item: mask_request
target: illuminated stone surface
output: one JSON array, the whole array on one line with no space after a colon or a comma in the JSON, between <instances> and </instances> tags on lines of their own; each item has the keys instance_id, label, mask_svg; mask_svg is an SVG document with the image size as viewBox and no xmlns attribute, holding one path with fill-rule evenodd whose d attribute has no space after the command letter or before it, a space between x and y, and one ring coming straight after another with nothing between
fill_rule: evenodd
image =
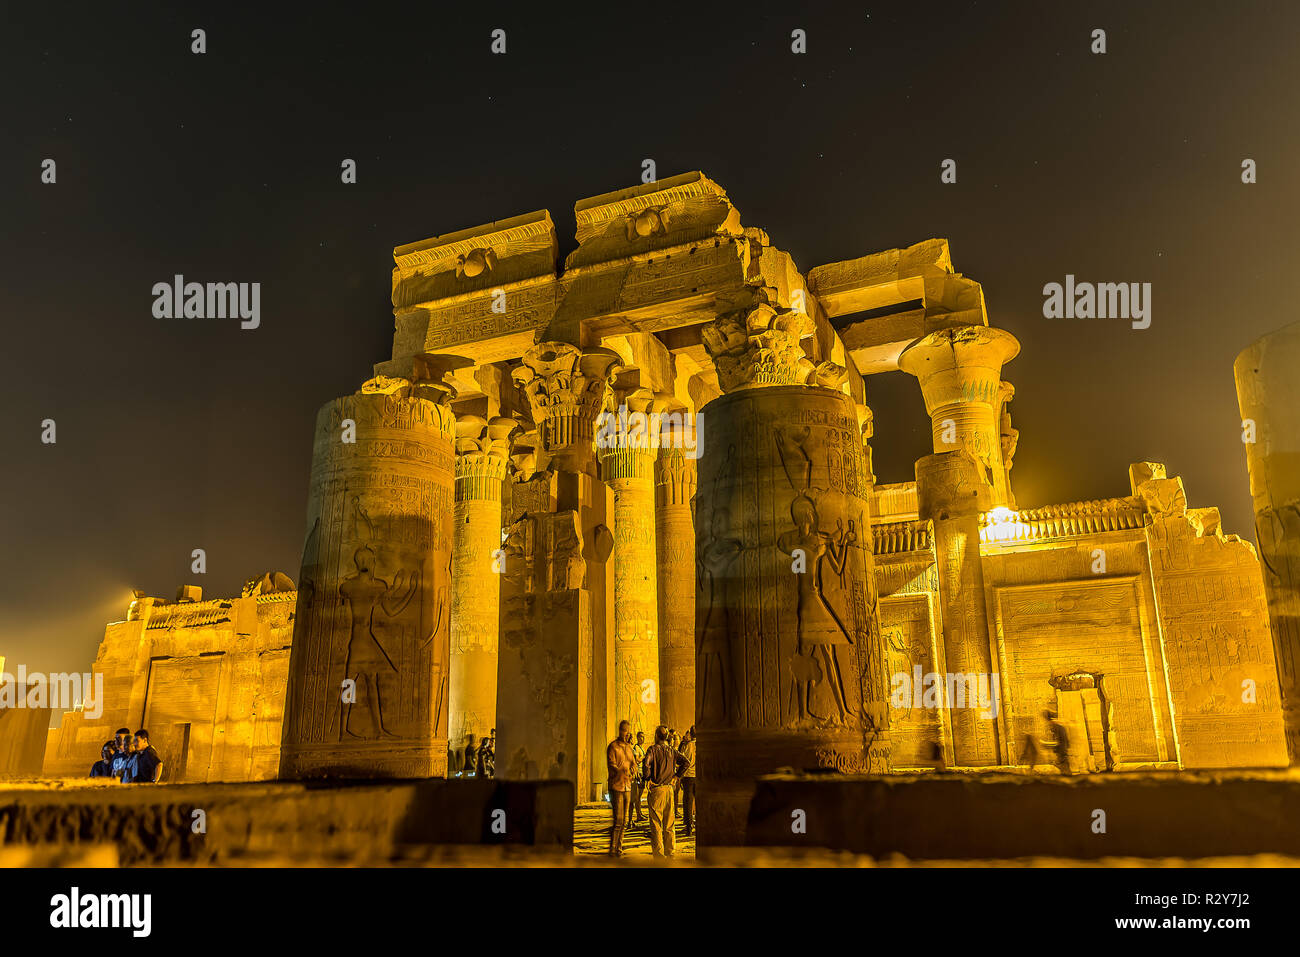
<instances>
[{"instance_id":1,"label":"illuminated stone surface","mask_svg":"<svg viewBox=\"0 0 1300 957\"><path fill-rule=\"evenodd\" d=\"M496 727L498 776L570 780L578 802L600 798L605 782L604 750L620 720L699 727L700 845L740 843L755 778L782 767L869 771L1021 768L1045 775L1285 765L1282 707L1293 695L1296 646L1295 452L1294 379L1296 334L1280 332L1238 388L1262 438L1248 449L1266 576L1250 544L1221 530L1215 508L1189 508L1182 484L1157 463L1136 463L1112 500L1020 506L1010 480L1018 444L1003 367L1020 349L1011 333L991 327L980 284L955 272L945 239L801 270L761 229L745 227L722 187L696 172L580 200L574 207L578 244L561 268L555 226L544 210L395 248L393 351L360 394L327 405L319 422L298 611L273 577L258 596L172 604L141 598L128 620L108 626L95 668L106 676L107 710L98 723L71 713L50 740L46 772L82 776L116 726L148 724L193 780L238 780L284 774L443 775L447 751ZM896 411L867 401L870 375L902 369L915 377L933 429L933 453L917 463L915 482L875 485L870 443L875 421ZM597 446L602 416L625 408L703 413L698 461L671 447ZM991 704L894 693L899 678L983 681ZM379 694L345 707L342 683L350 669ZM365 669L347 667L352 641L382 650ZM1282 678L1280 690L1264 591L1267 581ZM339 442L344 417L357 423L357 444ZM284 688L292 697L279 753ZM503 419L519 425L506 449Z\"/></svg>"},{"instance_id":2,"label":"illuminated stone surface","mask_svg":"<svg viewBox=\"0 0 1300 957\"><path fill-rule=\"evenodd\" d=\"M305 544L285 713L281 776L436 776L446 772L453 490L453 417L437 391L404 380L379 378L364 385L361 392L324 405L317 417ZM347 442L349 423L355 427L355 442Z\"/></svg>"},{"instance_id":3,"label":"illuminated stone surface","mask_svg":"<svg viewBox=\"0 0 1300 957\"><path fill-rule=\"evenodd\" d=\"M510 435L518 429L518 423L507 417L484 418L466 415L457 419L454 533L451 580L449 738L452 749L462 749L467 737L478 743L496 728L496 718L501 565L502 491L510 448Z\"/></svg>"},{"instance_id":4,"label":"illuminated stone surface","mask_svg":"<svg viewBox=\"0 0 1300 957\"><path fill-rule=\"evenodd\" d=\"M1250 433L1243 431L1256 523L1256 534L1260 550L1282 691L1287 747L1292 765L1300 762L1300 373L1300 323L1294 323L1260 339L1237 357L1234 369L1243 425Z\"/></svg>"}]
</instances>

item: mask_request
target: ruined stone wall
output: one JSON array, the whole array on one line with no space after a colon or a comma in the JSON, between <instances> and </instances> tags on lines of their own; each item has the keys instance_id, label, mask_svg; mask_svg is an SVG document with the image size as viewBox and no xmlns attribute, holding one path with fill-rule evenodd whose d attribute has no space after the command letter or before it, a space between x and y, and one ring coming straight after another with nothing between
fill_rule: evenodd
<instances>
[{"instance_id":1,"label":"ruined stone wall","mask_svg":"<svg viewBox=\"0 0 1300 957\"><path fill-rule=\"evenodd\" d=\"M1025 764L1026 737L1051 738L1044 712L1059 707L1058 693L1072 675L1095 684L1110 733L1114 766L1122 770L1155 766L1222 768L1285 764L1279 695L1259 565L1251 545L1219 530L1217 509L1187 509L1180 479L1166 479L1163 466L1149 463L1134 467L1132 496L982 516L981 557L991 645L1000 688L999 763ZM884 522L873 527L882 628L888 656L888 677L921 666L922 672L946 670L932 528L923 520ZM945 759L951 761L951 714L924 708L893 709L894 768L933 765L933 741L944 746Z\"/></svg>"},{"instance_id":2,"label":"ruined stone wall","mask_svg":"<svg viewBox=\"0 0 1300 957\"><path fill-rule=\"evenodd\" d=\"M1004 764L1023 764L1027 737L1051 738L1044 711L1058 709L1058 684L1070 675L1088 675L1098 682L1102 704L1114 706L1107 725L1115 733L1111 758L1118 764L1143 765L1177 761L1168 691L1165 685L1163 652L1146 563L1145 545L1140 529L1107 532L1025 546L987 544L983 549L991 635L995 641L1002 694L1001 726L1004 730Z\"/></svg>"},{"instance_id":3,"label":"ruined stone wall","mask_svg":"<svg viewBox=\"0 0 1300 957\"><path fill-rule=\"evenodd\" d=\"M146 728L165 763L164 780L190 782L264 780L277 777L282 713L296 592L290 592L174 604L156 604L150 599L139 611L141 618L108 624L92 671L104 675L104 710L97 720L89 720L84 712L65 713L61 728L50 733L44 764L45 776L84 777L118 727Z\"/></svg>"}]
</instances>

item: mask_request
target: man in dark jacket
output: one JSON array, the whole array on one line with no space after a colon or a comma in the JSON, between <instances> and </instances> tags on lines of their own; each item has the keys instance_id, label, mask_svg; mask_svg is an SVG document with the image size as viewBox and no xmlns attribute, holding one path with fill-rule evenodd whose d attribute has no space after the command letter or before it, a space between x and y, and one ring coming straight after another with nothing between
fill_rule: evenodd
<instances>
[{"instance_id":1,"label":"man in dark jacket","mask_svg":"<svg viewBox=\"0 0 1300 957\"><path fill-rule=\"evenodd\" d=\"M122 779L124 783L158 783L162 773L162 759L149 742L148 731L141 729L135 732L135 748Z\"/></svg>"}]
</instances>

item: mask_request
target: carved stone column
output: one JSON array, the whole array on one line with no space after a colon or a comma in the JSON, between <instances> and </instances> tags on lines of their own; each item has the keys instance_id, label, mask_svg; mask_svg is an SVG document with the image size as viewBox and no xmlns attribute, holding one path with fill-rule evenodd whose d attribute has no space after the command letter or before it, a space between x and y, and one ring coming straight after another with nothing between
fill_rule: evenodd
<instances>
[{"instance_id":1,"label":"carved stone column","mask_svg":"<svg viewBox=\"0 0 1300 957\"><path fill-rule=\"evenodd\" d=\"M366 382L358 393L326 404L317 416L304 551L285 705L280 774L287 778L323 776L443 776L446 771L450 581L452 539L454 422L447 391L434 384L382 377Z\"/></svg>"},{"instance_id":2,"label":"carved stone column","mask_svg":"<svg viewBox=\"0 0 1300 957\"><path fill-rule=\"evenodd\" d=\"M703 339L725 394L706 405L695 522L698 579L696 666L700 842L718 845L742 843L754 777L781 768L832 768L848 772L888 770L887 698L881 695L884 664L876 613L867 476L860 428L852 400L839 387L845 370L826 362L815 368L799 344L813 329L808 315L759 306L705 325Z\"/></svg>"},{"instance_id":3,"label":"carved stone column","mask_svg":"<svg viewBox=\"0 0 1300 957\"><path fill-rule=\"evenodd\" d=\"M598 416L612 406L611 380L620 367L619 354L604 348L581 349L564 342L543 342L528 351L512 374L528 403L536 431L532 478L513 483L512 536L527 533L531 552L519 577L512 563L502 609L498 767L503 776L533 775L573 779L579 799L590 801L603 786L605 775L604 750L614 733L614 642L613 493L596 477L595 432Z\"/></svg>"},{"instance_id":4,"label":"carved stone column","mask_svg":"<svg viewBox=\"0 0 1300 957\"><path fill-rule=\"evenodd\" d=\"M461 416L456 423L455 497L450 649L449 738L452 747L462 752L468 737L478 742L496 727L499 611L502 564L502 491L510 448L510 437L520 426L510 417Z\"/></svg>"},{"instance_id":5,"label":"carved stone column","mask_svg":"<svg viewBox=\"0 0 1300 957\"><path fill-rule=\"evenodd\" d=\"M1003 364L1018 355L1019 342L1005 330L983 326L967 326L934 332L908 346L899 357L899 368L918 378L931 423L935 454L965 449L979 461L993 490L993 506L1005 506L1010 502L1007 474L1002 457L1002 437L999 413L1005 399L1001 374Z\"/></svg>"},{"instance_id":6,"label":"carved stone column","mask_svg":"<svg viewBox=\"0 0 1300 957\"><path fill-rule=\"evenodd\" d=\"M1013 427L1011 413L1008 407L1015 394L1014 386L1009 382L1003 380L996 405L997 420L999 424L1000 441L999 445L1001 452L1003 467L1006 476L1007 506L1013 509L1016 508L1015 496L1011 486L1011 472L1018 443L1018 430Z\"/></svg>"},{"instance_id":7,"label":"carved stone column","mask_svg":"<svg viewBox=\"0 0 1300 957\"><path fill-rule=\"evenodd\" d=\"M662 440L655 472L655 510L659 623L659 661L661 688L661 722L683 733L695 723L695 601L696 597L695 538L692 509L696 486L697 435L693 415L682 410L682 430Z\"/></svg>"},{"instance_id":8,"label":"carved stone column","mask_svg":"<svg viewBox=\"0 0 1300 957\"><path fill-rule=\"evenodd\" d=\"M979 515L993 506L993 486L987 481L984 463L964 449L920 458L916 464L916 472L919 518L933 522L946 667L950 673L962 675L991 675L994 670L986 608L979 535ZM999 763L998 722L974 700L962 700L962 708L948 701L953 743L953 764L962 767L988 766Z\"/></svg>"},{"instance_id":9,"label":"carved stone column","mask_svg":"<svg viewBox=\"0 0 1300 957\"><path fill-rule=\"evenodd\" d=\"M615 681L614 719L631 721L633 732L644 731L650 739L660 721L659 637L654 469L659 450L659 434L649 418L659 410L652 394L643 388L619 396L618 412L608 412L596 437L602 479L614 492L614 659Z\"/></svg>"},{"instance_id":10,"label":"carved stone column","mask_svg":"<svg viewBox=\"0 0 1300 957\"><path fill-rule=\"evenodd\" d=\"M1237 357L1234 367L1255 516L1256 533L1268 601L1279 680L1288 757L1292 765L1300 764L1300 374L1300 323L1294 323L1259 339Z\"/></svg>"}]
</instances>

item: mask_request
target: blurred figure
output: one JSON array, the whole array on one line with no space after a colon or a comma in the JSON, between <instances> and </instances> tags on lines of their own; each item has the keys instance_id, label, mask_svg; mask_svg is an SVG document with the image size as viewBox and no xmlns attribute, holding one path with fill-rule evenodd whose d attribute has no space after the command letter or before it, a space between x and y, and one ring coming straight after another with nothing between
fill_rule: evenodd
<instances>
[{"instance_id":1,"label":"blurred figure","mask_svg":"<svg viewBox=\"0 0 1300 957\"><path fill-rule=\"evenodd\" d=\"M475 770L477 778L494 778L494 752L489 737L483 737L476 755Z\"/></svg>"}]
</instances>

